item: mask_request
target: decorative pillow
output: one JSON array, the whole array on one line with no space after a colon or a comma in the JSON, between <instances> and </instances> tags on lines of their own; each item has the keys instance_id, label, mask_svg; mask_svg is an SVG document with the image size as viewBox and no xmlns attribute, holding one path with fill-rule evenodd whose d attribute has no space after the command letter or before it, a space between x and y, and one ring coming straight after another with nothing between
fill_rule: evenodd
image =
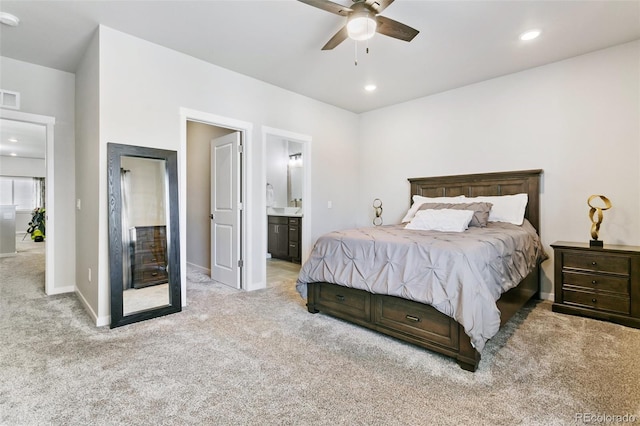
<instances>
[{"instance_id":1,"label":"decorative pillow","mask_svg":"<svg viewBox=\"0 0 640 426\"><path fill-rule=\"evenodd\" d=\"M428 209L439 210L443 209L464 210L470 210L474 212L471 220L468 226L479 227L486 227L488 222L492 205L491 203L483 202L477 202L473 203L424 203L419 207L419 211Z\"/></svg>"},{"instance_id":2,"label":"decorative pillow","mask_svg":"<svg viewBox=\"0 0 640 426\"><path fill-rule=\"evenodd\" d=\"M505 222L517 225L522 225L528 200L528 196L525 192L520 194L499 196L480 196L465 199L469 202L487 202L492 204L492 206L489 217L489 222Z\"/></svg>"},{"instance_id":3,"label":"decorative pillow","mask_svg":"<svg viewBox=\"0 0 640 426\"><path fill-rule=\"evenodd\" d=\"M432 230L446 232L462 232L467 229L474 212L473 210L461 210L445 209L437 210L430 209L426 210L421 210L417 212L412 220L405 227L405 229L424 230Z\"/></svg>"},{"instance_id":4,"label":"decorative pillow","mask_svg":"<svg viewBox=\"0 0 640 426\"><path fill-rule=\"evenodd\" d=\"M413 203L411 207L401 222L405 223L411 221L415 214L418 210L421 205L425 203L454 203L465 202L465 197L464 195L453 197L427 197L416 195L412 196Z\"/></svg>"}]
</instances>

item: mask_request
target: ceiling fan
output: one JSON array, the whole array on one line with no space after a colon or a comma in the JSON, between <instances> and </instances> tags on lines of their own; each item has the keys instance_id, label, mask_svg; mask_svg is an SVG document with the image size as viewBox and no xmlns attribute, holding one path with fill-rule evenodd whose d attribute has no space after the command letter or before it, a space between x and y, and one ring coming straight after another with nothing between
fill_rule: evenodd
<instances>
[{"instance_id":1,"label":"ceiling fan","mask_svg":"<svg viewBox=\"0 0 640 426\"><path fill-rule=\"evenodd\" d=\"M338 15L347 17L347 23L323 46L322 50L331 50L348 38L356 40L366 40L372 37L375 32L398 39L406 41L410 41L420 32L413 28L378 14L384 10L395 0L353 0L353 5L349 7L338 4L328 0L297 0L301 2Z\"/></svg>"}]
</instances>

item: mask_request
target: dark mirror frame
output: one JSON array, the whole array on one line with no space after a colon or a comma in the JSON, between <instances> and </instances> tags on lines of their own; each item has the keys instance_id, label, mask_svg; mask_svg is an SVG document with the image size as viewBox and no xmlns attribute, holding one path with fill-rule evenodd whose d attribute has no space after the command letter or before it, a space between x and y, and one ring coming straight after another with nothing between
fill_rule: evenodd
<instances>
[{"instance_id":1,"label":"dark mirror frame","mask_svg":"<svg viewBox=\"0 0 640 426\"><path fill-rule=\"evenodd\" d=\"M109 251L109 273L110 279L111 319L110 328L116 327L170 314L181 311L181 284L180 259L179 217L177 163L177 152L168 150L112 143L107 143L108 165L108 201L109 215L108 219ZM166 160L166 179L168 198L167 259L169 282L169 305L167 305L136 312L123 316L122 234L121 225L121 193L120 172L122 156Z\"/></svg>"}]
</instances>

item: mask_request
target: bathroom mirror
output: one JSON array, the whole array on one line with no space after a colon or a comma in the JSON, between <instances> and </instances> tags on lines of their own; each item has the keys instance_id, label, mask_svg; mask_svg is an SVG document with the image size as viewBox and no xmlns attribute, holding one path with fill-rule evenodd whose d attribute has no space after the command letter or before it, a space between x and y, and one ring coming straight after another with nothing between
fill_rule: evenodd
<instances>
[{"instance_id":1,"label":"bathroom mirror","mask_svg":"<svg viewBox=\"0 0 640 426\"><path fill-rule=\"evenodd\" d=\"M287 185L288 193L287 197L288 201L288 206L293 207L301 207L302 205L303 168L303 161L301 153L297 152L289 155L289 159L287 167L287 174L288 180ZM292 144L301 145L293 142L289 143Z\"/></svg>"},{"instance_id":2,"label":"bathroom mirror","mask_svg":"<svg viewBox=\"0 0 640 426\"><path fill-rule=\"evenodd\" d=\"M108 143L109 249L111 304L111 328L181 311L181 300L177 166L177 152L137 146Z\"/></svg>"}]
</instances>

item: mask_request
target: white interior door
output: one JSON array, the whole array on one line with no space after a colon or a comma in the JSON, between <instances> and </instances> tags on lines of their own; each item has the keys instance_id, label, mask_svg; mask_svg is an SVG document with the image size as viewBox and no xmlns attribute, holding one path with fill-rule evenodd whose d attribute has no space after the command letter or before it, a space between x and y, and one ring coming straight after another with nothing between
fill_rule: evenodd
<instances>
[{"instance_id":1,"label":"white interior door","mask_svg":"<svg viewBox=\"0 0 640 426\"><path fill-rule=\"evenodd\" d=\"M239 164L240 146L240 133L236 132L211 140L211 278L226 285L239 289L241 284L240 275L240 205L239 201L240 187L240 168Z\"/></svg>"}]
</instances>

